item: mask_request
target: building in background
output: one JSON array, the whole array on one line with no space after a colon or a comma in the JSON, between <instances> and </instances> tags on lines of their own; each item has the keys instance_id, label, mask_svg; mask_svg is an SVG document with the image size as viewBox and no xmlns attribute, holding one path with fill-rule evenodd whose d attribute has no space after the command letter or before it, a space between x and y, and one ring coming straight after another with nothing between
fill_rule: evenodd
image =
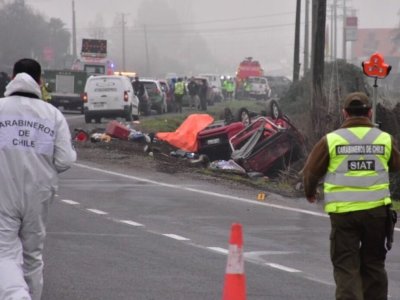
<instances>
[{"instance_id":1,"label":"building in background","mask_svg":"<svg viewBox=\"0 0 400 300\"><path fill-rule=\"evenodd\" d=\"M370 29L358 29L357 36L357 41L353 42L352 53L352 59L354 63L358 65L364 60L368 60L373 53L378 52L384 56L385 62L392 66L392 73L400 73L400 55L399 28L390 29L390 28L372 28Z\"/></svg>"}]
</instances>

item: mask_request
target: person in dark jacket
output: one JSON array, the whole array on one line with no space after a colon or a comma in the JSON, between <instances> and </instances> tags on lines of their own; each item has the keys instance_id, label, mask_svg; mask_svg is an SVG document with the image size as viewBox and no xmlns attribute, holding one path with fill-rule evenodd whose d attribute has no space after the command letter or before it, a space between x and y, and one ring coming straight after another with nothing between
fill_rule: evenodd
<instances>
[{"instance_id":1,"label":"person in dark jacket","mask_svg":"<svg viewBox=\"0 0 400 300\"><path fill-rule=\"evenodd\" d=\"M190 80L190 81L188 84L188 91L190 98L190 105L189 103L190 108L198 108L199 104L199 87L194 78L193 76Z\"/></svg>"},{"instance_id":2,"label":"person in dark jacket","mask_svg":"<svg viewBox=\"0 0 400 300\"><path fill-rule=\"evenodd\" d=\"M331 223L330 246L331 259L333 266L337 300L386 300L388 296L388 281L385 269L385 260L387 252L391 247L390 231L388 225L392 219L392 213L390 209L391 201L389 187L389 172L400 171L400 153L392 136L374 127L370 120L372 115L371 105L366 94L358 92L349 94L345 99L343 112L345 120L340 129L327 134L315 145L308 158L303 170L305 195L310 204L316 202L318 194L317 189L319 183L323 178L323 197L325 212L329 214Z\"/></svg>"},{"instance_id":3,"label":"person in dark jacket","mask_svg":"<svg viewBox=\"0 0 400 300\"><path fill-rule=\"evenodd\" d=\"M6 89L6 87L10 81L10 79L7 73L3 72L0 72L0 97L3 97Z\"/></svg>"}]
</instances>

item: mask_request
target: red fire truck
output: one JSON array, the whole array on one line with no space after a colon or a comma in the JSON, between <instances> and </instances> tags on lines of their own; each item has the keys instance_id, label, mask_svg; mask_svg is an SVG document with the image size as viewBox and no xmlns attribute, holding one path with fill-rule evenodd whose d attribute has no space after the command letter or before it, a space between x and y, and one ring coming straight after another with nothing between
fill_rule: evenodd
<instances>
[{"instance_id":1,"label":"red fire truck","mask_svg":"<svg viewBox=\"0 0 400 300\"><path fill-rule=\"evenodd\" d=\"M236 96L239 97L243 95L244 93L244 84L247 78L250 77L260 77L264 76L264 71L259 62L259 61L255 60L254 61L252 57L246 57L239 65L239 66L236 73Z\"/></svg>"}]
</instances>

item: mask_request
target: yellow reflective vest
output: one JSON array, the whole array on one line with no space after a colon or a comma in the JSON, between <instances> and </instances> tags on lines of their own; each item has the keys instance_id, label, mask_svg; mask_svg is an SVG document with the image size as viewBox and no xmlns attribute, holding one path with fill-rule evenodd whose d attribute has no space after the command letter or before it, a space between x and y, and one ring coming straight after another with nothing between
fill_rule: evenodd
<instances>
[{"instance_id":1,"label":"yellow reflective vest","mask_svg":"<svg viewBox=\"0 0 400 300\"><path fill-rule=\"evenodd\" d=\"M366 127L341 128L327 135L327 140L330 158L328 169L324 179L324 191L325 211L328 213L340 213L353 211L370 209L391 203L389 187L388 162L392 151L392 141L390 135L376 128Z\"/></svg>"},{"instance_id":2,"label":"yellow reflective vest","mask_svg":"<svg viewBox=\"0 0 400 300\"><path fill-rule=\"evenodd\" d=\"M177 82L175 83L175 87L174 94L177 95L184 95L184 93L185 87L184 82L180 81L181 82Z\"/></svg>"}]
</instances>

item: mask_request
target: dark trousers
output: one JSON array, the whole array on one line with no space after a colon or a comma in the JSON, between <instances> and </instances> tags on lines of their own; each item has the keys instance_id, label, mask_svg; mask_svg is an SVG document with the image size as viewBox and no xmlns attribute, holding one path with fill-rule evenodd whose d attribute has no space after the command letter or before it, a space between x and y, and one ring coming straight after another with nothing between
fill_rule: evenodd
<instances>
[{"instance_id":1,"label":"dark trousers","mask_svg":"<svg viewBox=\"0 0 400 300\"><path fill-rule=\"evenodd\" d=\"M334 271L334 277L336 284L336 300L387 300L388 288L388 281L385 266L386 251L385 246L387 212L385 205L374 209L345 213L330 214L331 226L332 226L330 239L331 243L331 259Z\"/></svg>"},{"instance_id":2,"label":"dark trousers","mask_svg":"<svg viewBox=\"0 0 400 300\"><path fill-rule=\"evenodd\" d=\"M175 94L176 111L177 112L182 113L182 107L183 95L179 95Z\"/></svg>"}]
</instances>

